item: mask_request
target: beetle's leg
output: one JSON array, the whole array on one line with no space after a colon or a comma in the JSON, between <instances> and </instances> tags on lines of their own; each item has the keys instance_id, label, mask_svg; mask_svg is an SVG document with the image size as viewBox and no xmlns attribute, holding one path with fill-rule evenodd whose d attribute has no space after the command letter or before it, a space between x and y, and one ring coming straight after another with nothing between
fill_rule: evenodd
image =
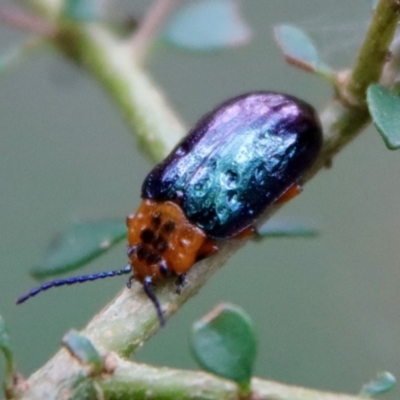
<instances>
[{"instance_id":1,"label":"beetle's leg","mask_svg":"<svg viewBox=\"0 0 400 400\"><path fill-rule=\"evenodd\" d=\"M185 273L183 274L178 275L175 284L176 282L176 292L177 294L181 294L182 290L186 283L186 275Z\"/></svg>"},{"instance_id":2,"label":"beetle's leg","mask_svg":"<svg viewBox=\"0 0 400 400\"><path fill-rule=\"evenodd\" d=\"M132 285L132 281L134 280L134 275L131 275L128 279L126 283L126 287L129 289L130 289Z\"/></svg>"},{"instance_id":3,"label":"beetle's leg","mask_svg":"<svg viewBox=\"0 0 400 400\"><path fill-rule=\"evenodd\" d=\"M210 239L206 239L198 251L196 257L196 262L197 262L211 256L216 253L218 252L218 248L215 242L216 241L214 241Z\"/></svg>"},{"instance_id":4,"label":"beetle's leg","mask_svg":"<svg viewBox=\"0 0 400 400\"><path fill-rule=\"evenodd\" d=\"M165 325L165 321L161 307L161 306L154 292L155 287L153 281L151 277L146 277L143 281L143 287L144 291L150 300L151 300L155 307L159 321L160 325L163 326Z\"/></svg>"},{"instance_id":5,"label":"beetle's leg","mask_svg":"<svg viewBox=\"0 0 400 400\"><path fill-rule=\"evenodd\" d=\"M165 277L171 276L172 272L172 271L168 266L164 259L162 259L159 264L159 269L162 276Z\"/></svg>"},{"instance_id":6,"label":"beetle's leg","mask_svg":"<svg viewBox=\"0 0 400 400\"><path fill-rule=\"evenodd\" d=\"M299 184L295 183L288 188L275 202L274 204L283 204L296 197L302 192L302 188Z\"/></svg>"},{"instance_id":7,"label":"beetle's leg","mask_svg":"<svg viewBox=\"0 0 400 400\"><path fill-rule=\"evenodd\" d=\"M250 238L256 235L257 235L257 230L253 225L249 225L251 226L248 226L238 233L231 238L234 239L241 240L245 239Z\"/></svg>"}]
</instances>

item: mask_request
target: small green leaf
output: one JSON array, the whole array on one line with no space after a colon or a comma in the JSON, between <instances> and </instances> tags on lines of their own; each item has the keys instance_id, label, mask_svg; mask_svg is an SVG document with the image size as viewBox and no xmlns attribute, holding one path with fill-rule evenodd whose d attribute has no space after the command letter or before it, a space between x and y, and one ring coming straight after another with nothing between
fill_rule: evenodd
<instances>
[{"instance_id":1,"label":"small green leaf","mask_svg":"<svg viewBox=\"0 0 400 400\"><path fill-rule=\"evenodd\" d=\"M11 343L9 334L8 334L4 320L0 314L0 350L3 354L5 358L5 375L4 379L3 388L7 398L15 398L14 388L15 386L15 379L16 375L14 365L14 358L13 353L11 347Z\"/></svg>"},{"instance_id":2,"label":"small green leaf","mask_svg":"<svg viewBox=\"0 0 400 400\"><path fill-rule=\"evenodd\" d=\"M378 131L381 135L388 149L392 150L396 150L400 148L400 128L399 124L400 106L400 97L392 93L381 85L373 84L368 87L367 94L367 102L371 117Z\"/></svg>"},{"instance_id":3,"label":"small green leaf","mask_svg":"<svg viewBox=\"0 0 400 400\"><path fill-rule=\"evenodd\" d=\"M4 320L0 314L0 349L5 357L7 368L8 371L12 371L14 362L13 359L13 354L11 348L10 338L8 333L6 327Z\"/></svg>"},{"instance_id":4,"label":"small green leaf","mask_svg":"<svg viewBox=\"0 0 400 400\"><path fill-rule=\"evenodd\" d=\"M30 38L21 44L16 46L9 50L0 54L0 74L6 72L23 59L23 57L34 51L32 50L37 50L40 46L44 44L43 38L39 38L35 37L36 38Z\"/></svg>"},{"instance_id":5,"label":"small green leaf","mask_svg":"<svg viewBox=\"0 0 400 400\"><path fill-rule=\"evenodd\" d=\"M391 373L387 372L383 372L378 374L376 379L373 380L364 385L363 386L359 395L362 397L371 398L381 394L389 391L393 389L396 383L396 379Z\"/></svg>"},{"instance_id":6,"label":"small green leaf","mask_svg":"<svg viewBox=\"0 0 400 400\"><path fill-rule=\"evenodd\" d=\"M191 337L191 349L194 356L197 361L202 368L214 374L237 382L242 389L248 389L253 372L257 349L257 341L253 324L249 316L240 308L230 304L221 304L200 320L194 324Z\"/></svg>"},{"instance_id":7,"label":"small green leaf","mask_svg":"<svg viewBox=\"0 0 400 400\"><path fill-rule=\"evenodd\" d=\"M63 15L69 19L76 21L96 21L100 19L101 13L101 0L66 0L64 6Z\"/></svg>"},{"instance_id":8,"label":"small green leaf","mask_svg":"<svg viewBox=\"0 0 400 400\"><path fill-rule=\"evenodd\" d=\"M236 0L204 0L191 3L182 8L173 16L164 33L163 38L168 44L184 49L198 51L213 51L228 48L242 46L246 44L250 41L252 34L251 30L241 15L241 10L240 3Z\"/></svg>"},{"instance_id":9,"label":"small green leaf","mask_svg":"<svg viewBox=\"0 0 400 400\"><path fill-rule=\"evenodd\" d=\"M294 26L282 24L275 27L275 36L279 46L287 62L309 72L317 73L326 79L331 82L335 82L335 75L331 68L320 59L318 52L311 39L300 29Z\"/></svg>"},{"instance_id":10,"label":"small green leaf","mask_svg":"<svg viewBox=\"0 0 400 400\"><path fill-rule=\"evenodd\" d=\"M84 365L87 365L91 367L91 371L93 375L97 375L101 373L104 367L102 358L90 340L75 330L72 330L65 334L62 340L62 344L67 348L71 355Z\"/></svg>"},{"instance_id":11,"label":"small green leaf","mask_svg":"<svg viewBox=\"0 0 400 400\"><path fill-rule=\"evenodd\" d=\"M0 73L4 72L14 64L18 61L17 60L21 57L21 54L20 47L16 47L7 52L0 55Z\"/></svg>"},{"instance_id":12,"label":"small green leaf","mask_svg":"<svg viewBox=\"0 0 400 400\"><path fill-rule=\"evenodd\" d=\"M32 276L38 279L54 275L60 274L77 269L103 254L108 250L121 241L126 238L126 226L124 222L120 220L100 220L87 222L76 223L71 226L61 235L57 239L49 251L42 264L31 271Z\"/></svg>"},{"instance_id":13,"label":"small green leaf","mask_svg":"<svg viewBox=\"0 0 400 400\"><path fill-rule=\"evenodd\" d=\"M285 222L273 221L269 221L257 229L258 236L262 239L268 237L313 237L318 236L319 232L316 228L301 223L291 222L293 223Z\"/></svg>"}]
</instances>

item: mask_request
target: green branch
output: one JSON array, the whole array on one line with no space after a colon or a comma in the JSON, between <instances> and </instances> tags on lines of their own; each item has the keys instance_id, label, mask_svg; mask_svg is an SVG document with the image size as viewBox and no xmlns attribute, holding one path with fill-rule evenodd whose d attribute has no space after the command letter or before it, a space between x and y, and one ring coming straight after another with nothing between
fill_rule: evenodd
<instances>
[{"instance_id":1,"label":"green branch","mask_svg":"<svg viewBox=\"0 0 400 400\"><path fill-rule=\"evenodd\" d=\"M155 161L160 161L167 155L186 132L181 122L165 99L162 91L139 65L135 57L130 42L123 42L98 24L63 23L54 41L63 54L90 73L104 88L122 112L131 130L137 138L143 150Z\"/></svg>"},{"instance_id":2,"label":"green branch","mask_svg":"<svg viewBox=\"0 0 400 400\"><path fill-rule=\"evenodd\" d=\"M324 136L324 145L319 157L312 169L308 172L306 180L310 179L323 168L331 165L333 157L362 132L366 125L370 123L370 117L366 103L366 92L369 85L380 80L385 65L389 47L393 39L398 24L400 9L400 3L395 0L380 0L375 10L374 15L364 41L357 58L356 64L350 73L345 73L344 79L338 78L344 81L338 83L336 96L320 115ZM391 85L395 76L384 77L387 85Z\"/></svg>"},{"instance_id":3,"label":"green branch","mask_svg":"<svg viewBox=\"0 0 400 400\"><path fill-rule=\"evenodd\" d=\"M374 12L374 16L371 23L363 44L358 54L357 62L352 72L347 88L348 98L351 104L357 106L366 107L366 90L371 83L377 82L380 78L383 67L389 54L388 50L394 36L397 26L400 10L400 3L396 0L380 0Z\"/></svg>"},{"instance_id":4,"label":"green branch","mask_svg":"<svg viewBox=\"0 0 400 400\"><path fill-rule=\"evenodd\" d=\"M159 399L170 400L181 400L188 399L195 400L207 399L238 400L238 387L232 382L217 378L209 374L195 371L186 371L163 368L156 368L141 364L137 364L120 360L118 369L111 375L98 383L106 399L130 399L143 398L146 392L146 400L155 400ZM275 382L262 380L255 378L252 382L252 398L260 400L284 400L288 399L295 400L346 400L353 400L360 399L354 396L320 392L320 391L285 385ZM157 385L153 385L156 380Z\"/></svg>"}]
</instances>

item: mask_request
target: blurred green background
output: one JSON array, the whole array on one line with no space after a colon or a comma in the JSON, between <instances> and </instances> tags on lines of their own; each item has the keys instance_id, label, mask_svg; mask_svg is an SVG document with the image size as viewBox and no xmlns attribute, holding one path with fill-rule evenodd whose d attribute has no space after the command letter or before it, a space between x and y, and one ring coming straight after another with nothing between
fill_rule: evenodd
<instances>
[{"instance_id":1,"label":"blurred green background","mask_svg":"<svg viewBox=\"0 0 400 400\"><path fill-rule=\"evenodd\" d=\"M192 322L222 300L232 302L247 310L256 323L260 340L256 374L267 379L328 390L355 393L380 370L387 370L400 377L400 201L400 153L387 151L374 128L370 128L335 159L332 168L321 173L306 187L304 193L278 213L280 219L308 222L321 228L321 235L315 239L276 239L246 246L152 339L134 357L138 361L184 368L196 368L186 345ZM123 218L138 207L141 182L152 164L139 151L118 110L92 79L49 50L34 55L0 78L0 183L0 252L1 256L0 309L11 334L19 369L27 376L38 368L58 349L61 337L71 327L79 329L124 286L125 278L49 291L18 308L14 304L16 297L37 284L28 275L29 267L39 263L51 236L75 220L108 216ZM164 49L152 56L148 65L152 73L189 126L220 101L248 90L269 89L293 93L322 109L332 94L330 87L313 76L285 65L273 40L272 28L276 23L295 23L312 35L329 63L341 68L351 65L370 18L369 2L365 0L322 1L318 0L252 0L243 2L245 16L254 30L254 40L246 48L205 56ZM85 270L94 272L122 267L126 264L125 247L121 245ZM116 18L126 12L140 17L150 2L118 1L112 9ZM0 26L0 51L5 51L22 40L25 34ZM400 392L397 388L385 398L397 399Z\"/></svg>"}]
</instances>

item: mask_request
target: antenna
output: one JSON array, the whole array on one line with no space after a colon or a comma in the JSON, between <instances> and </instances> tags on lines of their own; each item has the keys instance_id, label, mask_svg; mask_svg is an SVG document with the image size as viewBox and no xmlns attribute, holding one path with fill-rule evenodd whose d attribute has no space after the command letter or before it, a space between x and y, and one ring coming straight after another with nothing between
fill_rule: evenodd
<instances>
[{"instance_id":1,"label":"antenna","mask_svg":"<svg viewBox=\"0 0 400 400\"><path fill-rule=\"evenodd\" d=\"M40 293L54 287L57 287L67 285L72 285L77 283L81 283L127 274L132 272L132 268L129 264L122 269L102 272L88 275L77 276L64 279L59 279L47 282L33 289L17 299L16 304L21 304ZM146 277L143 281L143 288L145 293L155 307L158 319L161 326L165 326L165 319L162 312L160 304L154 292L154 285L151 277ZM133 277L132 275L128 280L127 287L130 288Z\"/></svg>"},{"instance_id":2,"label":"antenna","mask_svg":"<svg viewBox=\"0 0 400 400\"><path fill-rule=\"evenodd\" d=\"M72 285L78 283L83 283L89 281L93 281L97 280L121 275L131 273L132 269L130 265L128 265L122 269L118 270L108 271L87 275L72 277L64 279L60 279L47 282L38 287L31 290L31 291L17 299L16 304L20 304L35 296L41 292L45 291L53 287L57 287L67 285Z\"/></svg>"}]
</instances>

